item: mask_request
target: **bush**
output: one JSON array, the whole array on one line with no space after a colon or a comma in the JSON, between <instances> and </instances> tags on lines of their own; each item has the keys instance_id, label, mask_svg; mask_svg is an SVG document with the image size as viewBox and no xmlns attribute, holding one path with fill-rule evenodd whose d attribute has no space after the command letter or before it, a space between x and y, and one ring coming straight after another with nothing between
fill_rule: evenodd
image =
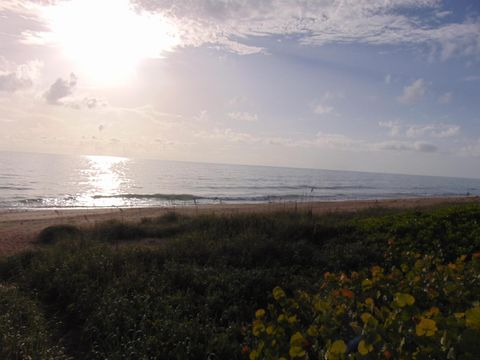
<instances>
[{"instance_id":1,"label":"bush","mask_svg":"<svg viewBox=\"0 0 480 360\"><path fill-rule=\"evenodd\" d=\"M42 313L39 309L36 303L21 295L14 286L0 285L0 358L5 359L68 359L60 345L54 343L50 328Z\"/></svg>"},{"instance_id":2,"label":"bush","mask_svg":"<svg viewBox=\"0 0 480 360\"><path fill-rule=\"evenodd\" d=\"M41 244L52 244L64 240L68 240L77 239L81 237L82 233L78 228L72 225L54 225L44 229L38 234L37 238L37 242Z\"/></svg>"},{"instance_id":3,"label":"bush","mask_svg":"<svg viewBox=\"0 0 480 360\"><path fill-rule=\"evenodd\" d=\"M476 253L470 261L465 255L446 265L432 256L407 256L399 268L394 267L387 272L378 265L358 273L340 274L326 273L318 291L314 293L300 292L290 298L281 287L276 287L273 291L274 303L256 311L251 330L251 346L250 359L309 358L344 359L400 359L404 358L429 359L477 359L480 351L480 345L477 340L480 334L480 253Z\"/></svg>"},{"instance_id":4,"label":"bush","mask_svg":"<svg viewBox=\"0 0 480 360\"><path fill-rule=\"evenodd\" d=\"M285 334L276 341L289 356L291 337L297 333L309 341L308 327L321 319L330 324L315 345L325 353L336 339L348 344L355 339L369 349L368 357L377 356L382 341L396 343L395 331L383 325L387 320L398 325L406 311L413 311L411 318L403 320L406 336L404 347L409 355L419 339L429 349L434 338L414 337L421 316L436 323L435 336L447 331L446 341L456 334L466 339L462 346L468 347L471 332L466 320L479 299L477 282L473 282L471 255L480 250L480 205L466 205L423 211L390 211L382 216L370 213L317 215L294 213L185 217L178 214L143 220L139 223L108 222L80 232L80 236L63 241L61 236L50 245L0 260L0 279L18 295L9 295L21 308L32 309L47 332L34 341L45 341L45 349L51 339L65 346L66 352L73 357L83 359L124 358L156 358L200 359L211 358L246 359L252 346L257 352L262 339L249 331L253 309L267 309L261 321L284 327ZM297 314L277 301L269 307L271 289L277 286L284 290L285 298L298 304ZM375 305L369 312L383 327L365 328L361 318L369 296ZM275 322L272 312L288 311L297 316L297 327ZM400 309L394 305L397 293L412 296L416 303ZM319 298L333 310L319 316L313 298ZM432 300L422 288L428 288L439 285L438 296ZM465 314L454 323L451 315L454 310ZM436 318L425 313L435 306L440 312ZM31 340L30 334L22 329L18 339ZM454 350L459 357L469 355L454 345ZM414 267L417 260L425 263L425 271ZM370 290L361 286L366 278L372 281ZM160 242L144 242L145 238L164 239ZM367 337L378 332L383 340ZM458 263L454 260L463 254L469 255ZM292 342L304 344L297 335ZM298 349L307 353L314 347L310 347ZM356 331L349 323L359 323ZM265 351L274 345L264 343ZM412 254L423 254L412 261ZM13 358L16 350L8 346ZM374 281L372 266L378 274ZM124 246L111 246L122 241ZM325 281L322 275L330 271ZM41 325L27 325L31 329ZM397 353L389 349L393 358Z\"/></svg>"}]
</instances>

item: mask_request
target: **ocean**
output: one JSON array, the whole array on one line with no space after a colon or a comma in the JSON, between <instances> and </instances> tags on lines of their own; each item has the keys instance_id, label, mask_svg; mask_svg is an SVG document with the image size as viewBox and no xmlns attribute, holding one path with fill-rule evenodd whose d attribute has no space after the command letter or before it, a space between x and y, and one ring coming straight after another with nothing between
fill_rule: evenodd
<instances>
[{"instance_id":1,"label":"ocean","mask_svg":"<svg viewBox=\"0 0 480 360\"><path fill-rule=\"evenodd\" d=\"M480 179L471 179L358 172L292 168L182 162L102 156L82 156L0 152L0 208L13 209L120 207L180 206L200 204L329 201L402 198L411 197L469 195L480 195Z\"/></svg>"}]
</instances>

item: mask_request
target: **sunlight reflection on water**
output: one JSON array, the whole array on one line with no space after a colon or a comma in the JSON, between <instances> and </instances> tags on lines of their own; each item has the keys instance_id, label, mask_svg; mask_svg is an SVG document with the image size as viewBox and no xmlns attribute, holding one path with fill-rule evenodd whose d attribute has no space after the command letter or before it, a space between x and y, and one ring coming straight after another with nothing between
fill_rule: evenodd
<instances>
[{"instance_id":1,"label":"sunlight reflection on water","mask_svg":"<svg viewBox=\"0 0 480 360\"><path fill-rule=\"evenodd\" d=\"M130 159L121 157L107 156L95 156L91 155L84 158L88 161L88 168L82 170L82 178L85 178L89 191L80 195L80 202L84 202L84 206L100 206L104 207L115 206L125 206L125 200L120 198L110 197L104 197L100 198L96 197L97 194L110 195L120 195L122 186L130 181L125 174L125 169Z\"/></svg>"}]
</instances>

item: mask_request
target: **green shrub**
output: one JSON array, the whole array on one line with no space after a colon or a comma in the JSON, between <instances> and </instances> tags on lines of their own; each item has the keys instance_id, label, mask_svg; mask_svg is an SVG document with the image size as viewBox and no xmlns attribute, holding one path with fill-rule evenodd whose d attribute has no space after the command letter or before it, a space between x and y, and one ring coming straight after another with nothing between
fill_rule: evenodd
<instances>
[{"instance_id":1,"label":"green shrub","mask_svg":"<svg viewBox=\"0 0 480 360\"><path fill-rule=\"evenodd\" d=\"M39 309L36 303L21 295L15 287L0 284L0 359L7 359L68 359L62 347L54 342L50 328L42 313Z\"/></svg>"},{"instance_id":2,"label":"green shrub","mask_svg":"<svg viewBox=\"0 0 480 360\"><path fill-rule=\"evenodd\" d=\"M471 261L464 256L446 265L431 256L406 257L399 268L394 267L388 272L378 266L349 275L325 273L323 282L316 293L298 292L291 298L279 287L274 288L273 295L275 302L264 309L257 309L251 330L251 346L250 359L324 358L329 359L477 359L480 351L480 345L477 340L480 335L480 253L476 253Z\"/></svg>"},{"instance_id":3,"label":"green shrub","mask_svg":"<svg viewBox=\"0 0 480 360\"><path fill-rule=\"evenodd\" d=\"M410 293L410 287L400 290L400 281L414 281L399 267L406 261L405 252L422 254L439 266L465 254L470 255L480 250L480 205L465 205L421 211L390 211L380 214L370 211L354 214L332 214L317 216L307 213L288 213L186 217L178 214L143 220L139 223L109 222L81 231L79 236L60 241L63 237L59 237L50 245L0 260L0 280L23 295L19 301L32 301L47 330L46 342L52 337L56 342L64 344L68 354L79 359L153 358L194 359L216 358L240 359L248 357L246 343L257 346L249 327L254 308L268 309L265 320L270 316L271 289L280 285L290 300L300 291L311 296L318 293L330 300L327 289L333 293L347 287L359 300L364 294L358 279L351 282L357 286L336 288L341 273L357 272L359 277L370 277L370 269L373 265L382 267L387 275L401 269L404 280L389 283L384 277L386 299L369 294L380 307L390 308L396 292L412 295L420 311L426 311L432 307L421 291ZM472 308L479 299L474 290L478 288L466 277L458 281L465 291L457 289L451 295L437 298L442 316L448 318L447 306L464 311ZM352 328L336 325L330 330L346 343L357 336ZM315 318L307 301L301 325ZM323 273L335 273L335 281L331 283L323 281ZM146 239L164 239L160 242L140 241ZM348 309L358 312L360 303ZM467 257L464 267L469 267L471 263ZM123 241L125 246L110 246ZM425 274L419 277L427 282L428 278ZM325 283L327 287L319 291L319 287ZM438 328L442 323L435 320Z\"/></svg>"},{"instance_id":4,"label":"green shrub","mask_svg":"<svg viewBox=\"0 0 480 360\"><path fill-rule=\"evenodd\" d=\"M72 225L53 225L55 226L50 226L44 229L38 234L37 238L37 242L41 244L52 244L58 241L67 240L77 239L81 237L81 231L76 227Z\"/></svg>"}]
</instances>

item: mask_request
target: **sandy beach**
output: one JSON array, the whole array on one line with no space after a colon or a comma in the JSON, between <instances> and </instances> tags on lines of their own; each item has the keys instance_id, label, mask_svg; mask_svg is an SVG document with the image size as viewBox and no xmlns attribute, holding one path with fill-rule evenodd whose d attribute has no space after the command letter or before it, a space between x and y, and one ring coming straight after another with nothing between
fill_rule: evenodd
<instances>
[{"instance_id":1,"label":"sandy beach","mask_svg":"<svg viewBox=\"0 0 480 360\"><path fill-rule=\"evenodd\" d=\"M195 206L160 207L138 208L107 208L91 209L23 210L19 209L11 210L0 210L0 256L10 255L23 250L34 247L34 240L37 234L44 228L52 225L67 224L83 227L91 226L96 223L114 219L124 221L137 221L143 218L156 217L172 211L182 214L190 215L211 214L257 213L283 211L311 211L316 214L323 214L331 212L352 212L375 207L396 208L400 209L428 207L444 204L454 204L480 201L480 196L467 196L465 197L444 197L371 200L320 202L247 204L223 204Z\"/></svg>"}]
</instances>

